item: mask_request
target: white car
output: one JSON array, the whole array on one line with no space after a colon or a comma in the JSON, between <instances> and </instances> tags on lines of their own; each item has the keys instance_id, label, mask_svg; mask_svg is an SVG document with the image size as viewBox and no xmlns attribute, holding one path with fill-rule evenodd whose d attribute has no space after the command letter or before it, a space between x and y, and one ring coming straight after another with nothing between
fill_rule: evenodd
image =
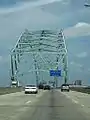
<instances>
[{"instance_id":1,"label":"white car","mask_svg":"<svg viewBox=\"0 0 90 120\"><path fill-rule=\"evenodd\" d=\"M64 91L68 91L69 93L70 89L68 84L62 84L61 88L61 92Z\"/></svg>"},{"instance_id":2,"label":"white car","mask_svg":"<svg viewBox=\"0 0 90 120\"><path fill-rule=\"evenodd\" d=\"M34 85L27 85L25 88L25 94L29 93L33 93L37 94L38 92L38 88Z\"/></svg>"}]
</instances>

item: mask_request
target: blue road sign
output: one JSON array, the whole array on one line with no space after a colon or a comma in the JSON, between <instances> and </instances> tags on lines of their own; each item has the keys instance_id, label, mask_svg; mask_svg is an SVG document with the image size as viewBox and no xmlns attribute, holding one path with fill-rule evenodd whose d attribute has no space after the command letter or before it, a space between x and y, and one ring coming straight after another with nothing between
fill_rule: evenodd
<instances>
[{"instance_id":1,"label":"blue road sign","mask_svg":"<svg viewBox=\"0 0 90 120\"><path fill-rule=\"evenodd\" d=\"M61 70L50 70L50 76L61 76Z\"/></svg>"}]
</instances>

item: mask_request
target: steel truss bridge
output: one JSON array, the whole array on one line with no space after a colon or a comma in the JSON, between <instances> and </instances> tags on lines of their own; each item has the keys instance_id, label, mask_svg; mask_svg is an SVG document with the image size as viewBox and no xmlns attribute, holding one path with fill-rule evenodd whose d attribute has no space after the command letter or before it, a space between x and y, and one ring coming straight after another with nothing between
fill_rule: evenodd
<instances>
[{"instance_id":1,"label":"steel truss bridge","mask_svg":"<svg viewBox=\"0 0 90 120\"><path fill-rule=\"evenodd\" d=\"M12 50L11 53L11 81L16 81L19 75L21 75L32 72L35 72L36 80L36 84L38 85L41 71L42 72L47 72L47 74L49 74L49 70L56 70L61 69L62 73L61 78L62 76L63 81L66 83L68 79L68 65L67 54L67 50L65 40L65 38L62 30L55 31L51 30L44 30L34 31L30 31L26 29L20 36L15 46ZM29 56L30 54L30 57L29 62L32 58L31 68L24 72L22 72L19 70L19 66L23 63L21 62L24 58L25 60L25 55ZM57 82L59 78L58 77L54 77L56 82L56 87L58 83L59 82Z\"/></svg>"}]
</instances>

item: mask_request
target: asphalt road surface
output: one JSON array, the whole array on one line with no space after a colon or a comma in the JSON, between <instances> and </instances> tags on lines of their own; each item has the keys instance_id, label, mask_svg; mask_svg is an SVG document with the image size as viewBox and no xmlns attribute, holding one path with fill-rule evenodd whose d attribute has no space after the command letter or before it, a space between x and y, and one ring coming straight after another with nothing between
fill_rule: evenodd
<instances>
[{"instance_id":1,"label":"asphalt road surface","mask_svg":"<svg viewBox=\"0 0 90 120\"><path fill-rule=\"evenodd\" d=\"M82 107L83 111L89 114L90 114L90 94L83 93L74 91L69 91L71 92L62 92L63 96L64 94L66 98L71 100L73 103L77 104L77 105ZM60 93L60 90L59 91Z\"/></svg>"},{"instance_id":2,"label":"asphalt road surface","mask_svg":"<svg viewBox=\"0 0 90 120\"><path fill-rule=\"evenodd\" d=\"M69 99L63 94L59 91L55 90L52 90L48 91L40 91L39 94L35 95L25 95L23 92L19 93L12 93L14 94L0 96L0 120L90 120L90 114L89 114L84 111L83 112L82 106L73 102Z\"/></svg>"}]
</instances>

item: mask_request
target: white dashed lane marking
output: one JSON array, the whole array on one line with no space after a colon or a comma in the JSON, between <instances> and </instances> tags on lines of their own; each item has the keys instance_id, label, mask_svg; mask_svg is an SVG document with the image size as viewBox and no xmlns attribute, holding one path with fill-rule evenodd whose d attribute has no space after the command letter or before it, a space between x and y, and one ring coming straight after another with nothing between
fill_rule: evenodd
<instances>
[{"instance_id":1,"label":"white dashed lane marking","mask_svg":"<svg viewBox=\"0 0 90 120\"><path fill-rule=\"evenodd\" d=\"M31 102L31 101L27 101L26 104L32 103Z\"/></svg>"},{"instance_id":2,"label":"white dashed lane marking","mask_svg":"<svg viewBox=\"0 0 90 120\"><path fill-rule=\"evenodd\" d=\"M81 106L84 107L83 103Z\"/></svg>"},{"instance_id":3,"label":"white dashed lane marking","mask_svg":"<svg viewBox=\"0 0 90 120\"><path fill-rule=\"evenodd\" d=\"M70 96L64 93L61 93L64 95L68 98L72 100L72 102L76 103L74 104L79 104L83 107L85 107L85 105L78 103L80 102L76 100L71 98Z\"/></svg>"},{"instance_id":4,"label":"white dashed lane marking","mask_svg":"<svg viewBox=\"0 0 90 120\"><path fill-rule=\"evenodd\" d=\"M69 98L71 97L67 95L67 98Z\"/></svg>"},{"instance_id":5,"label":"white dashed lane marking","mask_svg":"<svg viewBox=\"0 0 90 120\"><path fill-rule=\"evenodd\" d=\"M79 103L79 102L73 99L72 100L73 102L77 104Z\"/></svg>"}]
</instances>

